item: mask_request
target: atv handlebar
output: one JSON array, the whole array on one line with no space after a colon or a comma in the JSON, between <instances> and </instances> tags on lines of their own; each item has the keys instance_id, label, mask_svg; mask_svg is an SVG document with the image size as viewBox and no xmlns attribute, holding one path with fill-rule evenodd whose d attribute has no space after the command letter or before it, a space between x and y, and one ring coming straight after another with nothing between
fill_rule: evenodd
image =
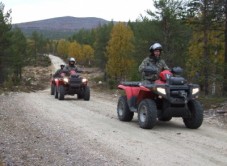
<instances>
[{"instance_id":1,"label":"atv handlebar","mask_svg":"<svg viewBox=\"0 0 227 166\"><path fill-rule=\"evenodd\" d=\"M157 68L156 67L148 66L146 67L142 70L145 74L146 75L151 75L159 73L158 72Z\"/></svg>"},{"instance_id":2,"label":"atv handlebar","mask_svg":"<svg viewBox=\"0 0 227 166\"><path fill-rule=\"evenodd\" d=\"M175 75L181 75L183 71L184 70L180 67L173 67L171 70L171 72Z\"/></svg>"}]
</instances>

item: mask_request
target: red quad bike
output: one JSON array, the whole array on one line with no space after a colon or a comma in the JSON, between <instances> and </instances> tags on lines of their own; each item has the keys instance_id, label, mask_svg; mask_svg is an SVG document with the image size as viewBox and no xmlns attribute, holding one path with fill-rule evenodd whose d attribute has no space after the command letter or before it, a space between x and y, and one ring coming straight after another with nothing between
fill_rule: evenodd
<instances>
[{"instance_id":1,"label":"red quad bike","mask_svg":"<svg viewBox=\"0 0 227 166\"><path fill-rule=\"evenodd\" d=\"M125 90L125 95L120 96L118 101L117 110L118 117L120 121L130 121L133 119L134 113L138 113L138 119L140 127L146 129L151 129L156 125L157 119L161 121L170 121L174 117L181 117L186 127L192 129L196 129L200 127L203 121L203 109L199 101L197 101L199 90L199 85L189 83L182 77L179 75L182 73L182 69L179 67L174 67L171 71L167 70L162 71L159 76L161 78L152 83L134 82L123 82L117 87L120 89ZM157 73L157 70L148 67L144 71L145 75Z\"/></svg>"},{"instance_id":2,"label":"red quad bike","mask_svg":"<svg viewBox=\"0 0 227 166\"><path fill-rule=\"evenodd\" d=\"M64 100L65 95L73 95L77 94L78 99L82 99L82 98L87 101L91 100L90 99L90 89L88 85L88 80L85 78L81 77L78 71L72 70L70 71L65 71L61 73L61 77L60 78L56 78L54 82L55 82L56 86L54 96L55 94L55 98L57 98L60 100Z\"/></svg>"}]
</instances>

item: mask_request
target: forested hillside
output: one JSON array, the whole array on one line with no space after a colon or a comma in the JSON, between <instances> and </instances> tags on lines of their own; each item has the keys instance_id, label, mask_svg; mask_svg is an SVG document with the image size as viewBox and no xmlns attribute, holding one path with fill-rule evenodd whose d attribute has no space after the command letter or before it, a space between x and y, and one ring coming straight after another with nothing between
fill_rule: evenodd
<instances>
[{"instance_id":1,"label":"forested hillside","mask_svg":"<svg viewBox=\"0 0 227 166\"><path fill-rule=\"evenodd\" d=\"M36 31L42 34L48 38L55 39L64 38L68 37L74 33L79 31L80 29L84 29L88 30L96 28L105 24L109 24L107 23L111 22L100 18L90 17L86 17L82 18L66 16L67 17L60 17L42 20L29 22L14 24L13 23L13 28L17 27L21 29L21 30L25 35L26 36L31 36L32 32Z\"/></svg>"}]
</instances>

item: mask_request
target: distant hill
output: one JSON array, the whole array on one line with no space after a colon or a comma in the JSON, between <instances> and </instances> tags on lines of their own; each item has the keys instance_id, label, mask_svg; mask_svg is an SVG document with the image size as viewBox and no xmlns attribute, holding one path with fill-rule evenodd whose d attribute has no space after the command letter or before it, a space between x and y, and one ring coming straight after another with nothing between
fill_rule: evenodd
<instances>
[{"instance_id":1,"label":"distant hill","mask_svg":"<svg viewBox=\"0 0 227 166\"><path fill-rule=\"evenodd\" d=\"M44 35L48 38L62 38L67 37L80 30L83 29L89 30L97 27L100 25L108 24L110 21L105 20L100 18L92 17L75 17L67 16L65 17L59 17L48 19L36 21L28 22L23 23L13 24L13 28L15 27L19 27L26 36L30 36L34 30L35 31L36 31L43 34Z\"/></svg>"}]
</instances>

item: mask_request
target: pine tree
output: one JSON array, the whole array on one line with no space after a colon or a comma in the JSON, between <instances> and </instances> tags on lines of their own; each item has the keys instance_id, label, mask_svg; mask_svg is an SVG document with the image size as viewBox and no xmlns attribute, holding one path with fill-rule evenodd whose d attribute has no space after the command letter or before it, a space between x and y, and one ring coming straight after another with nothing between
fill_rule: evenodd
<instances>
[{"instance_id":1,"label":"pine tree","mask_svg":"<svg viewBox=\"0 0 227 166\"><path fill-rule=\"evenodd\" d=\"M1 1L0 3L0 84L2 84L6 78L7 74L8 75L5 70L7 69L8 62L6 60L8 54L7 53L7 52L10 47L11 43L10 39L11 33L11 18L10 13L11 15L11 10L10 10L5 13L4 10L5 6Z\"/></svg>"}]
</instances>

